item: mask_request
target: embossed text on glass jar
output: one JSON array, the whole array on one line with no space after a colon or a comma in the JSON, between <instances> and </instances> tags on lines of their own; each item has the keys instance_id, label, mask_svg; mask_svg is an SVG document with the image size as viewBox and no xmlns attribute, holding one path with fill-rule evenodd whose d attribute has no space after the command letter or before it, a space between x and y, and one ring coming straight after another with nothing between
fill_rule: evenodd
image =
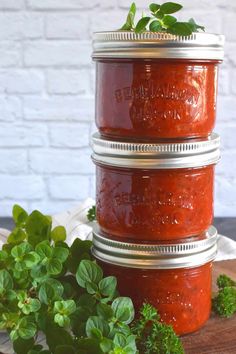
<instances>
[{"instance_id":1,"label":"embossed text on glass jar","mask_svg":"<svg viewBox=\"0 0 236 354\"><path fill-rule=\"evenodd\" d=\"M157 240L167 240L185 238L190 236L199 234L207 229L211 225L213 217L213 195L214 173L214 165L204 167L163 170L132 169L107 166L97 163L97 220L102 232L116 239L127 240L133 242L138 240L154 242Z\"/></svg>"},{"instance_id":2,"label":"embossed text on glass jar","mask_svg":"<svg viewBox=\"0 0 236 354\"><path fill-rule=\"evenodd\" d=\"M127 296L131 297L137 311L145 301L150 303L158 309L162 321L172 325L176 333L180 335L190 333L195 331L202 327L209 317L211 310L212 263L210 262L201 266L193 268L167 269L139 269L122 267L99 261L103 269L106 276L111 275L116 276L118 281L118 289L121 296Z\"/></svg>"},{"instance_id":3,"label":"embossed text on glass jar","mask_svg":"<svg viewBox=\"0 0 236 354\"><path fill-rule=\"evenodd\" d=\"M215 126L218 66L219 61L213 60L196 60L140 59L98 59L97 64L96 109L96 124L102 135L109 137L127 137L143 139L198 137L205 137L209 135Z\"/></svg>"}]
</instances>

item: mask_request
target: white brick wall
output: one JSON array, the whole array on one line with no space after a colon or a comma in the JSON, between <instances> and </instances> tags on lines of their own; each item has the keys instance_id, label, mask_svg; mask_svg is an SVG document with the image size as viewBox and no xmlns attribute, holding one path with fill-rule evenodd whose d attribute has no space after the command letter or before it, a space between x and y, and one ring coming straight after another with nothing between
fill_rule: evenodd
<instances>
[{"instance_id":1,"label":"white brick wall","mask_svg":"<svg viewBox=\"0 0 236 354\"><path fill-rule=\"evenodd\" d=\"M130 0L0 0L0 216L9 215L13 203L17 202L29 209L38 208L50 213L57 212L75 204L88 196L94 196L94 168L90 159L89 136L94 129L94 67L90 59L92 32L96 30L117 29L125 19ZM219 89L218 116L217 130L222 136L222 161L217 168L216 189L216 215L236 216L236 103L236 33L234 29L236 20L236 2L231 0L216 0L209 6L209 0L183 0L184 9L181 19L192 17L206 26L208 32L223 32L227 38L225 63L221 66ZM140 9L146 8L150 1L135 0Z\"/></svg>"}]
</instances>

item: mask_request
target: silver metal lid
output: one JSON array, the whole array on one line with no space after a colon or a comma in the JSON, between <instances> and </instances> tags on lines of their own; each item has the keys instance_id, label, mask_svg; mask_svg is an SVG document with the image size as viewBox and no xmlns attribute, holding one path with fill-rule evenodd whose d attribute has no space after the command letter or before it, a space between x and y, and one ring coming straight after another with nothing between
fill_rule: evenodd
<instances>
[{"instance_id":1,"label":"silver metal lid","mask_svg":"<svg viewBox=\"0 0 236 354\"><path fill-rule=\"evenodd\" d=\"M224 47L224 36L222 35L205 33L194 33L189 36L178 36L167 33L163 33L145 32L140 34L130 31L110 31L108 32L100 32L94 33L93 46L94 49L93 54L93 59L104 58L159 58L182 59L192 59L219 60L223 60L224 54L223 45Z\"/></svg>"},{"instance_id":2,"label":"silver metal lid","mask_svg":"<svg viewBox=\"0 0 236 354\"><path fill-rule=\"evenodd\" d=\"M192 267L203 265L211 261L215 258L217 250L217 231L215 227L211 226L202 239L195 241L192 238L181 243L161 243L153 245L154 244L136 244L116 241L106 238L99 234L98 228L95 225L93 233L93 246L92 251L95 257L105 262L125 267L149 269L168 269Z\"/></svg>"},{"instance_id":3,"label":"silver metal lid","mask_svg":"<svg viewBox=\"0 0 236 354\"><path fill-rule=\"evenodd\" d=\"M206 139L194 141L192 140L187 140L177 143L170 142L150 143L143 143L114 141L103 138L97 133L95 133L92 138L92 142L91 143L94 153L92 157L95 163L97 162L102 164L120 167L135 168L162 169L167 169L184 168L204 166L217 163L220 158L220 136L214 133Z\"/></svg>"}]
</instances>

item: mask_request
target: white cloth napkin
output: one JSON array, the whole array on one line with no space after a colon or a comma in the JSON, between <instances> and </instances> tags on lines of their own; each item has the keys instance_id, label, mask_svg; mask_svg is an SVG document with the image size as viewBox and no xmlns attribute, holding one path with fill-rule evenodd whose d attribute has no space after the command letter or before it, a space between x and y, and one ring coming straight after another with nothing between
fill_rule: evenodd
<instances>
[{"instance_id":1,"label":"white cloth napkin","mask_svg":"<svg viewBox=\"0 0 236 354\"><path fill-rule=\"evenodd\" d=\"M53 216L53 226L62 225L66 228L67 234L67 241L70 246L77 237L83 240L87 239L91 239L92 223L88 222L87 217L87 212L95 203L93 199L89 198L77 206L63 213ZM236 242L229 238L225 236L219 235L218 246L218 252L217 257L215 261L227 260L232 259L236 259ZM10 230L0 229L0 250L2 245L9 233Z\"/></svg>"}]
</instances>

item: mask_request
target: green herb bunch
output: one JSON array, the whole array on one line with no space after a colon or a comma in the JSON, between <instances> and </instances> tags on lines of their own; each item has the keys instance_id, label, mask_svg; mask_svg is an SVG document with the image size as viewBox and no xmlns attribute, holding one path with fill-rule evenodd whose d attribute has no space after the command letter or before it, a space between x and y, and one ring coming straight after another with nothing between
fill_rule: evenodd
<instances>
[{"instance_id":1,"label":"green herb bunch","mask_svg":"<svg viewBox=\"0 0 236 354\"><path fill-rule=\"evenodd\" d=\"M216 313L222 317L230 317L234 314L236 313L236 282L227 276L223 274L219 276L217 280L217 284L219 289L218 293L213 299L213 309Z\"/></svg>"},{"instance_id":2,"label":"green herb bunch","mask_svg":"<svg viewBox=\"0 0 236 354\"><path fill-rule=\"evenodd\" d=\"M160 318L156 309L152 305L148 304L144 304L140 311L140 318L132 323L132 330L136 337L137 344L140 350L140 353L151 354L183 354L184 350L181 342L178 336L176 335L171 326L164 324L160 322Z\"/></svg>"},{"instance_id":3,"label":"green herb bunch","mask_svg":"<svg viewBox=\"0 0 236 354\"><path fill-rule=\"evenodd\" d=\"M36 210L29 215L21 207L16 205L13 209L13 216L16 226L0 252L0 329L7 330L13 343L14 350L18 354L96 354L104 353L117 354L133 354L137 352L135 338L129 325L134 320L134 307L130 298L119 297L117 291L117 282L115 276L103 277L103 271L92 259L90 254L91 242L76 239L70 248L66 243L66 230L60 226L52 229L52 219ZM36 343L40 331L45 335L47 346L46 348Z\"/></svg>"},{"instance_id":4,"label":"green herb bunch","mask_svg":"<svg viewBox=\"0 0 236 354\"><path fill-rule=\"evenodd\" d=\"M135 24L136 8L136 4L132 3L125 23L120 30L129 31L133 31L137 33L141 33L147 31L147 25L151 32L161 32L168 33L176 35L185 36L190 36L193 32L197 32L200 30L204 31L206 29L204 27L197 24L192 17L188 22L179 22L172 14L177 12L182 9L182 5L176 3L170 2L166 2L161 5L154 3L149 4L150 16L143 15L141 19Z\"/></svg>"}]
</instances>

